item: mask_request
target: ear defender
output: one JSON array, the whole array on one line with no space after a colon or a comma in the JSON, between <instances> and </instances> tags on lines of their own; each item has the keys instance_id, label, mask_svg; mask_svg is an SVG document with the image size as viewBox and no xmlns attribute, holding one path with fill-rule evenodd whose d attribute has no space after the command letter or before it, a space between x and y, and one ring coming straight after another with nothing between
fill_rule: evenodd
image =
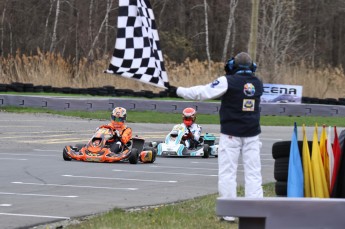
<instances>
[{"instance_id":1,"label":"ear defender","mask_svg":"<svg viewBox=\"0 0 345 229\"><path fill-rule=\"evenodd\" d=\"M257 67L256 63L253 62L251 68L251 70L254 74L256 71Z\"/></svg>"},{"instance_id":2,"label":"ear defender","mask_svg":"<svg viewBox=\"0 0 345 229\"><path fill-rule=\"evenodd\" d=\"M234 69L235 68L235 64L234 57L230 59L226 62L226 63L224 68L225 72L230 74Z\"/></svg>"},{"instance_id":3,"label":"ear defender","mask_svg":"<svg viewBox=\"0 0 345 229\"><path fill-rule=\"evenodd\" d=\"M249 69L253 74L256 71L257 67L256 63L252 62L253 63L249 66L236 65L235 60L234 58L230 58L226 63L224 67L225 72L228 74L233 74L237 72L236 70L237 68L242 69ZM249 70L245 70L243 71L247 71Z\"/></svg>"}]
</instances>

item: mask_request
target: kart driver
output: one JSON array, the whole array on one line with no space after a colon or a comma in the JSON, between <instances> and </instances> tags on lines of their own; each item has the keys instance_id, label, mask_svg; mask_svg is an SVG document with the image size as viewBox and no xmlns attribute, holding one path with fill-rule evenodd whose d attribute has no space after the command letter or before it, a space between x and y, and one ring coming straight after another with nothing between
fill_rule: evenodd
<instances>
[{"instance_id":1,"label":"kart driver","mask_svg":"<svg viewBox=\"0 0 345 229\"><path fill-rule=\"evenodd\" d=\"M181 125L186 127L186 131L182 138L183 143L188 149L192 149L194 148L198 145L201 134L202 128L196 122L195 124L196 116L196 110L192 108L188 107L183 110L182 114L183 122Z\"/></svg>"},{"instance_id":2,"label":"kart driver","mask_svg":"<svg viewBox=\"0 0 345 229\"><path fill-rule=\"evenodd\" d=\"M110 146L110 150L114 153L119 153L121 152L124 145L125 145L131 140L132 136L132 129L126 126L125 123L127 115L126 110L125 108L121 107L117 107L112 111L111 118L111 122L107 125L100 126L100 128L111 128L114 132L115 133L113 138L109 139L108 142Z\"/></svg>"}]
</instances>

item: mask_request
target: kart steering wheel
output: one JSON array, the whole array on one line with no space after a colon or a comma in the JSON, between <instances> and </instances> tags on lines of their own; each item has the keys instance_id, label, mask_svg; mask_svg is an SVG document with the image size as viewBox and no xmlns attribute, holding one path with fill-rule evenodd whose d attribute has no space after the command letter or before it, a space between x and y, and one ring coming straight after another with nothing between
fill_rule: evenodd
<instances>
[{"instance_id":1,"label":"kart steering wheel","mask_svg":"<svg viewBox=\"0 0 345 229\"><path fill-rule=\"evenodd\" d=\"M102 128L109 129L110 130L112 135L115 135L115 133L112 127L108 125L103 125L98 128Z\"/></svg>"}]
</instances>

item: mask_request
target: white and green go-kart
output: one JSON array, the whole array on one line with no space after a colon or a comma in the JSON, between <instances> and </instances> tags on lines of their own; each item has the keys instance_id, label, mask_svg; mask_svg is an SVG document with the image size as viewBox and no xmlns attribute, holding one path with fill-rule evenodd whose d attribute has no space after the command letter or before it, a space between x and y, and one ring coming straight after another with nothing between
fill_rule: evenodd
<instances>
[{"instance_id":1,"label":"white and green go-kart","mask_svg":"<svg viewBox=\"0 0 345 229\"><path fill-rule=\"evenodd\" d=\"M151 144L157 148L157 156L170 157L199 157L208 158L211 156L218 157L218 145L215 144L216 137L212 134L208 133L200 137L199 141L195 143L193 148L187 148L182 142L182 138L185 133L185 126L179 124L174 126L172 130L166 137L164 142L158 144L154 142Z\"/></svg>"}]
</instances>

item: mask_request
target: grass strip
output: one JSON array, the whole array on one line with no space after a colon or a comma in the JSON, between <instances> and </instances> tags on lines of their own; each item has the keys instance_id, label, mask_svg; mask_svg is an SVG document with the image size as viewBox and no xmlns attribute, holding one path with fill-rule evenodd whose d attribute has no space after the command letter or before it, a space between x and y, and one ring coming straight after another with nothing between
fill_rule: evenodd
<instances>
[{"instance_id":1,"label":"grass strip","mask_svg":"<svg viewBox=\"0 0 345 229\"><path fill-rule=\"evenodd\" d=\"M330 126L345 127L345 117L321 117L303 116L299 117L295 116L261 116L261 126L293 126L295 121L299 127L303 124L307 126L314 126L316 122L319 126L324 125ZM6 106L2 106L0 110L8 112L23 113L46 113L66 116L77 117L88 119L110 120L110 115L111 111L91 111L93 112L85 111L59 111L42 108L22 107ZM166 113L150 111L135 111L127 110L128 115L127 122L130 123L180 123L182 119L181 113ZM212 115L208 114L197 114L197 124L219 124L219 115L217 114Z\"/></svg>"},{"instance_id":2,"label":"grass strip","mask_svg":"<svg viewBox=\"0 0 345 229\"><path fill-rule=\"evenodd\" d=\"M224 221L220 221L215 212L217 194L213 194L176 203L158 206L145 207L136 209L122 210L124 209L115 209L106 213L99 215L77 220L65 227L69 229L93 229L97 228L108 229L114 229L112 228L123 229L137 228L144 229L183 229L190 228L207 229L238 228L238 220L234 223L229 223ZM274 187L274 183L264 184L264 197L275 197ZM244 189L241 187L238 188L238 196L244 196Z\"/></svg>"}]
</instances>

